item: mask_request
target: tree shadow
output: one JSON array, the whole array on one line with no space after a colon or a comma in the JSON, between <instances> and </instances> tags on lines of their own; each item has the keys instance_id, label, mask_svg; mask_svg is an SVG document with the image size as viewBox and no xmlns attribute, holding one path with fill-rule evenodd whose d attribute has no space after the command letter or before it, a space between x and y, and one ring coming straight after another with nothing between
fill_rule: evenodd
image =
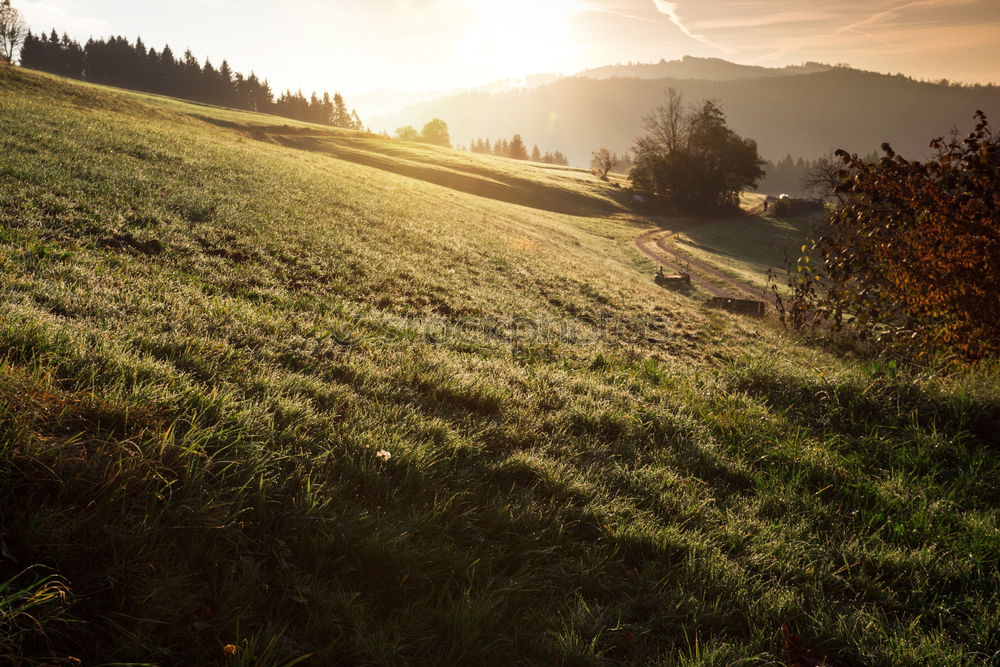
<instances>
[{"instance_id":1,"label":"tree shadow","mask_svg":"<svg viewBox=\"0 0 1000 667\"><path fill-rule=\"evenodd\" d=\"M457 160L437 159L433 152L408 148L404 143L394 147L392 140L339 131L315 128L282 126L254 126L198 115L199 119L214 125L234 130L249 138L294 149L325 154L338 159L420 180L470 194L513 204L567 215L591 217L626 212L625 196L620 190L607 186L606 198L578 188L580 181L567 179L567 187L560 187L557 181L544 182L533 178L521 178L495 169ZM549 167L553 172L570 171L563 168ZM538 169L547 169L541 165L530 165Z\"/></svg>"}]
</instances>

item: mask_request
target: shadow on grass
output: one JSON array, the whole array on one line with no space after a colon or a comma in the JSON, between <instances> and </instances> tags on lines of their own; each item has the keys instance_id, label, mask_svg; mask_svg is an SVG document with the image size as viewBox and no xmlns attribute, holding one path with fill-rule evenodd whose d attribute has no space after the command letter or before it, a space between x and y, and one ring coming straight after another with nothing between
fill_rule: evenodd
<instances>
[{"instance_id":1,"label":"shadow on grass","mask_svg":"<svg viewBox=\"0 0 1000 667\"><path fill-rule=\"evenodd\" d=\"M107 403L88 392L70 391L23 356L19 366L0 366L0 461L0 512L7 546L17 557L53 566L73 587L75 614L89 625L75 627L56 618L32 642L95 656L195 664L249 633L263 644L273 635L275 650L286 660L317 650L319 658L338 662L454 664L501 664L516 655L535 663L573 662L567 656L645 664L685 648L684 632L696 627L704 643L740 645L739 652L766 650L766 631L788 621L807 628L824 649L857 660L857 647L842 642L832 624L810 620L808 607L772 596L771 587L790 595L788 575L826 610L855 604L856 594L832 574L809 578L790 566L755 563L750 539L718 528L719 512L753 511L755 526L780 527L800 496L824 489L814 508L830 507L841 520L809 519L812 544L799 555L819 560L837 552L845 530L855 530L900 548L921 548L934 534L893 536L885 494L787 454L764 461L730 417L729 392L707 400L701 414L639 413L588 402L528 434L489 385L440 374L415 387L403 381L361 396L351 411L382 403L393 406L394 429L357 427L353 418L318 439L275 430L213 394L190 395L172 418L160 406ZM824 405L815 406L821 383L762 367L727 371L726 383L767 402L819 436ZM887 399L903 394L897 382L878 395L853 384L833 391L833 421L902 427L907 420ZM910 596L884 613L907 624L945 584L969 596L984 582L975 573L950 574L942 566L933 569L931 593ZM913 588L913 572L900 565L897 584L873 587L866 600ZM384 462L375 458L376 447L396 450L402 439L420 446ZM857 450L860 468L885 464L885 452ZM641 485L672 471L679 477L668 492ZM962 418L996 403L957 406L960 419L949 428L969 428ZM704 438L703 421L714 422L717 446ZM894 438L903 464L907 435ZM885 563L873 556L869 565L875 578ZM968 491L970 499L990 503L983 491ZM640 475L652 455L662 463ZM117 622L127 622L133 638L120 633ZM543 445L558 441L562 457Z\"/></svg>"},{"instance_id":2,"label":"shadow on grass","mask_svg":"<svg viewBox=\"0 0 1000 667\"><path fill-rule=\"evenodd\" d=\"M269 446L254 459L254 436L236 424L227 443L177 439L176 425L149 411L105 404L92 395L64 391L52 380L8 365L0 368L0 431L11 447L0 460L0 518L4 519L4 552L50 564L70 583L71 593L38 621L36 632L19 640L16 650L41 655L64 653L126 661L152 659L172 664L204 664L231 640L245 656L259 650L252 638L273 635L272 650L286 662L314 650L333 662L456 664L503 664L515 653L539 663L562 660L538 614L548 608L571 610L576 590L599 603L607 615L572 631L595 643L617 617L656 628L640 641L625 642L616 652L639 659L662 649L661 635L679 636L690 614L673 593L646 594L639 602L625 601L643 589L642 578L625 576L625 564L638 569L650 557L660 578L679 568L690 549L682 543L665 545L644 537L621 538L607 534L603 518L579 500L557 510L558 521L537 511L553 498L572 498L565 479L553 478L541 487L536 472L500 465L505 453L477 460L463 455L457 465L423 468L404 460L379 465L360 444L348 441L324 463L313 462L308 473ZM492 408L454 395L444 402L451 408L490 413ZM0 577L12 577L12 564L0 558ZM674 611L651 620L644 615L662 606ZM532 609L535 620L515 623Z\"/></svg>"},{"instance_id":3,"label":"shadow on grass","mask_svg":"<svg viewBox=\"0 0 1000 667\"><path fill-rule=\"evenodd\" d=\"M707 224L693 225L682 230L683 235L697 248L731 260L784 268L787 260L793 260L798 257L799 248L814 230L817 222L816 217L801 217L777 219L745 214L726 218Z\"/></svg>"},{"instance_id":4,"label":"shadow on grass","mask_svg":"<svg viewBox=\"0 0 1000 667\"><path fill-rule=\"evenodd\" d=\"M624 211L624 194L614 193L619 203L569 188L563 188L528 178L520 178L457 160L451 163L422 155L415 151L400 150L388 145L390 141L313 128L295 128L288 126L251 126L204 116L197 117L211 124L235 130L252 139L300 150L325 154L349 162L428 182L466 193L512 204L575 216L603 216Z\"/></svg>"}]
</instances>

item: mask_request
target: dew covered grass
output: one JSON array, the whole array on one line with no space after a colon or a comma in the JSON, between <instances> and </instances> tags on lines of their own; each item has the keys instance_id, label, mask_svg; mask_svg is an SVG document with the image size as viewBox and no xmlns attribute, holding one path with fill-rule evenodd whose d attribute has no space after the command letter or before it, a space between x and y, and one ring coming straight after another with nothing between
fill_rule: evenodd
<instances>
[{"instance_id":1,"label":"dew covered grass","mask_svg":"<svg viewBox=\"0 0 1000 667\"><path fill-rule=\"evenodd\" d=\"M120 93L0 66L0 660L44 665L79 657L86 664L659 664L781 664L783 624L838 664L974 665L1000 660L997 424L1000 420L1000 369L994 364L944 370L841 357L803 345L763 322L740 320L655 286L631 240L651 225L622 208L617 190L579 171L527 165L351 133L275 122L260 116Z\"/></svg>"}]
</instances>

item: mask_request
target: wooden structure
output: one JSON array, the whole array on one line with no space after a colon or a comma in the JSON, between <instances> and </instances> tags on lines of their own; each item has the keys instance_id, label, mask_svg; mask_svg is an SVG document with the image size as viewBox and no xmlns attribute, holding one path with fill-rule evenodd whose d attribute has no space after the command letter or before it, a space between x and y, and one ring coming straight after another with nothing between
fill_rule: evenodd
<instances>
[{"instance_id":1,"label":"wooden structure","mask_svg":"<svg viewBox=\"0 0 1000 667\"><path fill-rule=\"evenodd\" d=\"M663 267L661 266L654 279L657 285L669 288L682 288L691 286L691 279L690 274L681 272L673 275L666 275L663 271Z\"/></svg>"},{"instance_id":2,"label":"wooden structure","mask_svg":"<svg viewBox=\"0 0 1000 667\"><path fill-rule=\"evenodd\" d=\"M722 309L733 313L751 316L760 318L764 317L766 305L763 301L718 297L713 297L708 301L709 306Z\"/></svg>"}]
</instances>

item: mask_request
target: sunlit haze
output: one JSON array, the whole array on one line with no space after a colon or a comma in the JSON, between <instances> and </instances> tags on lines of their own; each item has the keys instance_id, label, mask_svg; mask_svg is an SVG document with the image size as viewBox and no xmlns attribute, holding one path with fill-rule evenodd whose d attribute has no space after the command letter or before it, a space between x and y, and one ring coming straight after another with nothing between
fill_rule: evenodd
<instances>
[{"instance_id":1,"label":"sunlit haze","mask_svg":"<svg viewBox=\"0 0 1000 667\"><path fill-rule=\"evenodd\" d=\"M190 47L199 58L227 59L237 71L255 70L279 88L338 89L350 94L385 88L405 90L444 90L543 72L569 73L618 62L672 59L687 55L724 58L746 64L780 65L819 61L933 79L987 82L1000 78L995 65L1000 61L1000 3L995 0L846 0L834 3L807 3L796 0L434 0L290 0L280 3L261 0L23 0L18 4L33 30L57 29L78 39L115 34L142 38L157 49L168 42L176 53Z\"/></svg>"}]
</instances>

